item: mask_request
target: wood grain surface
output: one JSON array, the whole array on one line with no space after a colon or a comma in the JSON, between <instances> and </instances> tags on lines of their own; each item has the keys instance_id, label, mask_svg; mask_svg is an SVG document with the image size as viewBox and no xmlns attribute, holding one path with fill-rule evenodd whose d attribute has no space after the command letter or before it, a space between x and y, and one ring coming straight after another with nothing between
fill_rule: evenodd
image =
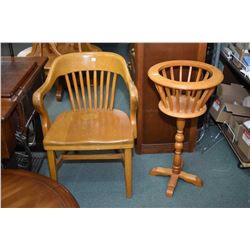
<instances>
[{"instance_id":1,"label":"wood grain surface","mask_svg":"<svg viewBox=\"0 0 250 250\"><path fill-rule=\"evenodd\" d=\"M6 208L75 208L79 207L78 203L69 191L63 186L47 177L27 171L21 170L14 170L9 169L1 171L1 207Z\"/></svg>"}]
</instances>

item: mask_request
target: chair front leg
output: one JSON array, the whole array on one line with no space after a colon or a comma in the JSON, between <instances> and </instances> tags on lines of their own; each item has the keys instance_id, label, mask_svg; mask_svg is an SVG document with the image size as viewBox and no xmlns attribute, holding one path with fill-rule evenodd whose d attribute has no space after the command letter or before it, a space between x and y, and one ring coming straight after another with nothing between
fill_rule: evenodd
<instances>
[{"instance_id":1,"label":"chair front leg","mask_svg":"<svg viewBox=\"0 0 250 250\"><path fill-rule=\"evenodd\" d=\"M55 180L56 182L57 180L57 175L56 160L56 156L54 151L48 150L47 152L48 160L50 175L51 179Z\"/></svg>"},{"instance_id":2,"label":"chair front leg","mask_svg":"<svg viewBox=\"0 0 250 250\"><path fill-rule=\"evenodd\" d=\"M124 172L125 170L125 176L126 192L127 198L131 198L132 196L132 149L126 149L124 150L125 158L124 156L125 167Z\"/></svg>"}]
</instances>

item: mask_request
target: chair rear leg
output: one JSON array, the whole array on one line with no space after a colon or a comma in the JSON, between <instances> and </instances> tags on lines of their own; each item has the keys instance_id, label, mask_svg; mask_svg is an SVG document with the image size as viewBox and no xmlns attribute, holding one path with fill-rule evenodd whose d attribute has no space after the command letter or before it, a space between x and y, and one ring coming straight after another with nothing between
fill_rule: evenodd
<instances>
[{"instance_id":1,"label":"chair rear leg","mask_svg":"<svg viewBox=\"0 0 250 250\"><path fill-rule=\"evenodd\" d=\"M56 182L57 180L57 176L56 161L56 156L54 151L48 150L47 152L48 160L50 175L51 179L55 180Z\"/></svg>"},{"instance_id":2,"label":"chair rear leg","mask_svg":"<svg viewBox=\"0 0 250 250\"><path fill-rule=\"evenodd\" d=\"M132 196L132 149L125 149L124 151L125 155L124 160L125 164L125 170L124 168L125 173L125 177L126 191L127 198L131 198Z\"/></svg>"}]
</instances>

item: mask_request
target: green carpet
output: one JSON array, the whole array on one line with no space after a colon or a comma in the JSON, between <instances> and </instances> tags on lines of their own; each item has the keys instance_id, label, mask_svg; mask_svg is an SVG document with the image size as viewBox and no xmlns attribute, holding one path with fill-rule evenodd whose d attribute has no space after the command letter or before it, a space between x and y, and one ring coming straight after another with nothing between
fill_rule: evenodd
<instances>
[{"instance_id":1,"label":"green carpet","mask_svg":"<svg viewBox=\"0 0 250 250\"><path fill-rule=\"evenodd\" d=\"M140 155L134 154L133 161L133 195L132 199L126 199L125 194L125 187L122 163L118 161L98 161L65 162L58 172L59 182L69 189L78 201L81 207L137 207L141 208L148 207L239 207L250 207L250 169L239 169L237 166L238 161L223 138L219 143L204 153L198 151L183 154L184 162L184 170L197 175L204 180L204 186L199 188L180 180L175 190L173 198L166 198L165 193L168 177L154 177L148 175L149 170L154 166L163 166L170 165L172 154L150 154ZM40 171L43 175L48 175L47 160L45 160Z\"/></svg>"}]
</instances>

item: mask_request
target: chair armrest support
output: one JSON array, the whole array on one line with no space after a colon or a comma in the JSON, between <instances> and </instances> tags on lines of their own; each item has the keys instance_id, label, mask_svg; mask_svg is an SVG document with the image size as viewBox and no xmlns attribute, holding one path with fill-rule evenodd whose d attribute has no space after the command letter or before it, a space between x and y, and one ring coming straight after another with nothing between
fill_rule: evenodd
<instances>
[{"instance_id":1,"label":"chair armrest support","mask_svg":"<svg viewBox=\"0 0 250 250\"><path fill-rule=\"evenodd\" d=\"M34 107L35 107L36 111L40 114L41 118L41 120L43 133L44 137L48 131L51 124L47 111L44 104L44 97L48 91L45 86L47 81L45 81L45 82L40 88L35 91L32 98Z\"/></svg>"},{"instance_id":2,"label":"chair armrest support","mask_svg":"<svg viewBox=\"0 0 250 250\"><path fill-rule=\"evenodd\" d=\"M128 87L130 98L130 121L133 128L134 138L137 138L137 123L136 116L138 105L138 92L136 87L133 81L132 80L128 83Z\"/></svg>"}]
</instances>

